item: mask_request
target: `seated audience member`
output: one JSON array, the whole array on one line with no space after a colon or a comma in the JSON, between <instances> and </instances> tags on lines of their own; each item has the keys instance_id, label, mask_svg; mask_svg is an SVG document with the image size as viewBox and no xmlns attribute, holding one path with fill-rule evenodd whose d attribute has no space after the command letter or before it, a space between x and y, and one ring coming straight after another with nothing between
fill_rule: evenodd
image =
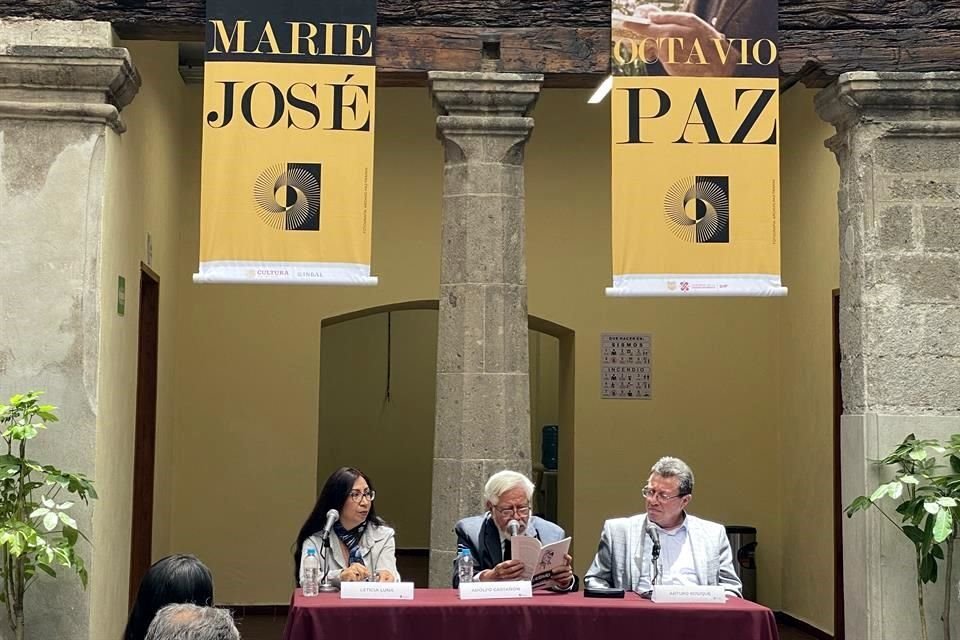
<instances>
[{"instance_id":1,"label":"seated audience member","mask_svg":"<svg viewBox=\"0 0 960 640\"><path fill-rule=\"evenodd\" d=\"M310 548L315 548L319 559L325 552L321 535L329 509L336 509L340 516L331 533L327 576L332 584L337 585L342 581L374 580L380 582L400 581L400 577L396 566L395 549L395 532L376 513L374 502L376 493L369 478L356 468L343 467L334 472L327 480L312 511L298 534L295 551L295 574L298 584L303 580L301 563Z\"/></svg>"},{"instance_id":2,"label":"seated audience member","mask_svg":"<svg viewBox=\"0 0 960 640\"><path fill-rule=\"evenodd\" d=\"M240 640L240 635L228 610L211 607L201 607L190 604L175 604L166 606L159 611L150 625L145 640Z\"/></svg>"},{"instance_id":3,"label":"seated audience member","mask_svg":"<svg viewBox=\"0 0 960 640\"><path fill-rule=\"evenodd\" d=\"M187 603L204 606L213 604L213 581L211 572L202 562L193 555L178 554L163 558L152 565L142 580L123 636L124 640L144 640L149 626L157 612L166 605Z\"/></svg>"},{"instance_id":4,"label":"seated audience member","mask_svg":"<svg viewBox=\"0 0 960 640\"><path fill-rule=\"evenodd\" d=\"M585 587L611 587L644 593L652 589L653 578L652 553L655 539L659 540L660 584L687 585L721 585L729 594L741 597L742 584L734 569L732 553L724 526L687 514L685 509L692 499L694 476L689 466L677 458L663 457L653 465L646 485L641 492L646 501L646 513L606 521L603 527L598 551L585 577Z\"/></svg>"},{"instance_id":5,"label":"seated audience member","mask_svg":"<svg viewBox=\"0 0 960 640\"><path fill-rule=\"evenodd\" d=\"M531 504L535 485L524 475L514 471L505 470L493 474L486 483L484 488L485 514L462 519L455 526L458 550L468 549L473 558L476 573L473 579L481 581L519 580L523 570L523 563L518 560L504 559L509 552L508 525L512 519L519 523L519 535L535 536L543 545L562 540L565 536L564 530L555 524L531 514ZM576 590L577 580L571 568L572 558L567 554L565 565L553 569L553 579L559 590ZM460 581L454 562L453 586L457 587Z\"/></svg>"}]
</instances>

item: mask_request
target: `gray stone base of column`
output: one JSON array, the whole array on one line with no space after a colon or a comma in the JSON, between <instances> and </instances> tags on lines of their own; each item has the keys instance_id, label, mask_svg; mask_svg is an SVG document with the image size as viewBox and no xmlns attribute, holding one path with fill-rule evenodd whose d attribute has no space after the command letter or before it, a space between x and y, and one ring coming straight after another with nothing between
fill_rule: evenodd
<instances>
[{"instance_id":1,"label":"gray stone base of column","mask_svg":"<svg viewBox=\"0 0 960 640\"><path fill-rule=\"evenodd\" d=\"M865 640L898 640L921 637L917 598L915 554L911 542L875 509L844 519L843 526L845 638ZM948 441L952 434L960 433L960 416L866 415L843 415L841 426L842 501L845 507L858 495L870 495L879 484L892 478L891 469L875 464L912 432L919 439L932 438ZM924 588L927 626L930 640L942 639L941 613L943 609L945 585L941 569L939 583ZM887 514L899 521L894 502L889 500L882 503ZM960 617L953 615L952 638L960 632ZM960 596L960 591L954 583L954 599ZM960 577L954 574L954 582Z\"/></svg>"}]
</instances>

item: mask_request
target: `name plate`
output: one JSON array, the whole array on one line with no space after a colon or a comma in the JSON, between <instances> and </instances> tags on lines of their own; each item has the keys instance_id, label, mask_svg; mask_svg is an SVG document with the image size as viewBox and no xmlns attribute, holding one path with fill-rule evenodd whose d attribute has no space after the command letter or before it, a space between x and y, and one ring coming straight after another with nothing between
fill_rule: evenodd
<instances>
[{"instance_id":1,"label":"name plate","mask_svg":"<svg viewBox=\"0 0 960 640\"><path fill-rule=\"evenodd\" d=\"M530 581L493 581L489 582L481 582L459 583L459 599L464 600L496 599L515 598L532 598L532 585Z\"/></svg>"},{"instance_id":2,"label":"name plate","mask_svg":"<svg viewBox=\"0 0 960 640\"><path fill-rule=\"evenodd\" d=\"M342 581L340 587L340 599L376 599L399 600L414 600L414 582L362 582Z\"/></svg>"},{"instance_id":3,"label":"name plate","mask_svg":"<svg viewBox=\"0 0 960 640\"><path fill-rule=\"evenodd\" d=\"M726 603L726 591L720 586L674 585L655 585L653 589L651 600L658 603Z\"/></svg>"}]
</instances>

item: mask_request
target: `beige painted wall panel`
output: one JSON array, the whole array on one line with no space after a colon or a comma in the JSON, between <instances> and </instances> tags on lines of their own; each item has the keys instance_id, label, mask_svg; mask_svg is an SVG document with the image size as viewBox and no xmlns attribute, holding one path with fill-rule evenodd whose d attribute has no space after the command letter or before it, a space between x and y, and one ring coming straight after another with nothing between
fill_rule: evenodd
<instances>
[{"instance_id":1,"label":"beige painted wall panel","mask_svg":"<svg viewBox=\"0 0 960 640\"><path fill-rule=\"evenodd\" d=\"M157 430L157 469L155 493L155 549L166 548L170 523L166 477L172 464L169 437L173 432L173 354L176 294L175 270L179 239L178 216L186 204L180 190L183 167L180 144L184 112L179 100L185 90L176 69L177 51L176 43L125 42L144 82L136 99L122 114L129 130L121 136L107 135L108 176L102 231L101 277L102 285L98 423L97 427L96 484L100 496L94 516L94 570L91 577L91 637L119 638L126 622L131 530L133 460L136 399L140 263L146 263L146 232L152 234L153 268L161 277L160 300ZM125 315L117 315L117 276L125 277Z\"/></svg>"},{"instance_id":2,"label":"beige painted wall panel","mask_svg":"<svg viewBox=\"0 0 960 640\"><path fill-rule=\"evenodd\" d=\"M172 548L197 552L214 569L218 601L232 603L285 603L293 583L291 550L297 531L316 498L320 375L321 320L378 305L421 299L435 299L439 289L439 216L443 151L435 140L433 108L425 90L391 90L379 101L373 227L373 273L381 278L377 288L196 285L188 281L197 268L199 222L193 210L193 220L183 226L178 277L185 283L181 290L178 343L177 454L171 471L174 481ZM200 87L191 87L191 111L200 118ZM379 479L382 491L389 491L388 481Z\"/></svg>"},{"instance_id":3,"label":"beige painted wall panel","mask_svg":"<svg viewBox=\"0 0 960 640\"><path fill-rule=\"evenodd\" d=\"M790 288L790 295L785 298L781 331L782 372L780 402L782 419L783 547L783 610L831 634L833 629L834 580L833 495L833 415L832 290L839 287L839 261L837 191L840 172L832 154L822 144L833 132L832 127L821 121L812 108L816 91L797 86L784 95L781 102L782 114L783 147L790 152L782 154L783 200L782 228L784 281Z\"/></svg>"},{"instance_id":4,"label":"beige painted wall panel","mask_svg":"<svg viewBox=\"0 0 960 640\"><path fill-rule=\"evenodd\" d=\"M692 511L706 518L759 527L759 593L763 602L777 609L782 605L783 513L778 505L793 498L783 493L780 393L781 303L776 300L629 300L604 298L602 289L610 284L610 252L608 106L586 106L587 91L551 90L543 93L535 113L538 122L527 154L528 264L530 313L576 330L574 530L575 567L582 573L592 558L603 519L641 510L639 491L651 464L664 453L686 457L697 473L698 487ZM210 564L216 574L218 601L233 603L286 603L292 583L289 550L297 529L316 496L319 400L322 396L320 320L371 306L437 297L442 156L427 92L422 89L383 89L379 94L374 207L373 270L382 284L372 289L192 285L189 280L197 265L198 222L195 210L185 213L177 278L179 283L176 388L167 401L176 404L176 455L168 472L173 482L171 550L194 550ZM653 333L653 399L649 401L600 400L599 339L605 330ZM188 110L199 120L200 89L191 86ZM404 481L376 477L381 492ZM561 463L574 457L561 448Z\"/></svg>"},{"instance_id":5,"label":"beige painted wall panel","mask_svg":"<svg viewBox=\"0 0 960 640\"><path fill-rule=\"evenodd\" d=\"M776 608L780 603L780 516L778 510L779 484L768 479L778 477L777 354L776 324L780 313L776 299L609 299L602 292L611 283L609 105L588 106L586 91L555 91L543 95L535 112L537 126L527 154L528 269L531 313L576 330L576 468L574 557L576 570L585 571L595 551L603 519L639 512L643 507L639 492L651 466L660 455L678 455L691 464L699 481L691 512L726 523L757 526L760 600ZM611 331L653 334L653 396L651 400L600 400L600 333Z\"/></svg>"}]
</instances>

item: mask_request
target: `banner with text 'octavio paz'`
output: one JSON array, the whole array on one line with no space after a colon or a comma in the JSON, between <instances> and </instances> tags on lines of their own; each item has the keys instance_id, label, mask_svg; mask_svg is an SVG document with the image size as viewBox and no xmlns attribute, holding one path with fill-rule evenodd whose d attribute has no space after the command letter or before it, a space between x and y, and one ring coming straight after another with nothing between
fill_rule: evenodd
<instances>
[{"instance_id":1,"label":"banner with text 'octavio paz'","mask_svg":"<svg viewBox=\"0 0 960 640\"><path fill-rule=\"evenodd\" d=\"M785 296L780 273L779 87L777 53L777 0L701 0L643 3L614 0L612 16L612 190L613 286L605 290L609 296Z\"/></svg>"}]
</instances>

